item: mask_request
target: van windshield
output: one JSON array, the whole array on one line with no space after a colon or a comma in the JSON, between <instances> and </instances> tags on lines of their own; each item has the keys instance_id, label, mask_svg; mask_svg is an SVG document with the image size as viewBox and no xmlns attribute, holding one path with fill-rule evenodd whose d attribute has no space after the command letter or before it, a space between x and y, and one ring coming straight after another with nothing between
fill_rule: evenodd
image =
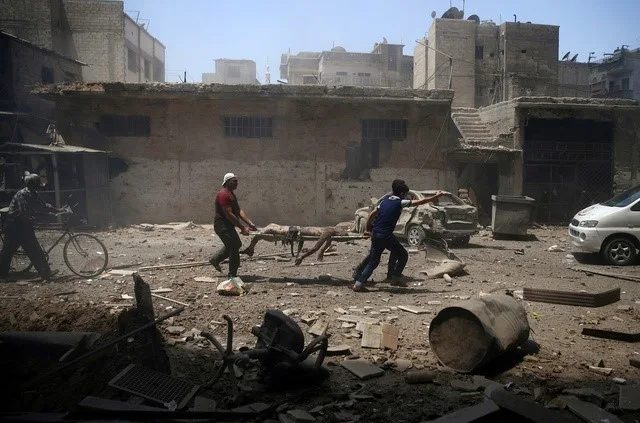
<instances>
[{"instance_id":1,"label":"van windshield","mask_svg":"<svg viewBox=\"0 0 640 423\"><path fill-rule=\"evenodd\" d=\"M625 207L633 203L640 198L640 184L615 196L609 200L600 204L611 207Z\"/></svg>"}]
</instances>

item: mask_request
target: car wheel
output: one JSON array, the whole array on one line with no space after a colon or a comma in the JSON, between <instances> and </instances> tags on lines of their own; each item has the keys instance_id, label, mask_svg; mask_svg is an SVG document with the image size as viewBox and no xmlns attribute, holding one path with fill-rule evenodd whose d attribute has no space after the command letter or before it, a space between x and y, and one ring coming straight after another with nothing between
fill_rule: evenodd
<instances>
[{"instance_id":1,"label":"car wheel","mask_svg":"<svg viewBox=\"0 0 640 423\"><path fill-rule=\"evenodd\" d=\"M411 246L419 246L424 240L426 236L424 229L422 227L415 225L408 228L407 235L407 243Z\"/></svg>"},{"instance_id":2,"label":"car wheel","mask_svg":"<svg viewBox=\"0 0 640 423\"><path fill-rule=\"evenodd\" d=\"M620 238L614 238L608 241L602 252L605 261L612 265L625 266L633 263L637 256L636 247L632 240L622 237Z\"/></svg>"},{"instance_id":3,"label":"car wheel","mask_svg":"<svg viewBox=\"0 0 640 423\"><path fill-rule=\"evenodd\" d=\"M451 241L451 245L455 247L463 247L469 244L470 240L470 236L462 236L464 237L459 237L455 238Z\"/></svg>"}]
</instances>

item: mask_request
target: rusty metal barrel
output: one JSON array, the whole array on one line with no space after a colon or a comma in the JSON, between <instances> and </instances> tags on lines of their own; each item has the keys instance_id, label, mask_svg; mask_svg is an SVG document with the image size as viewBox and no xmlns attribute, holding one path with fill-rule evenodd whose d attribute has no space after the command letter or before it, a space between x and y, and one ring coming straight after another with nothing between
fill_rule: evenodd
<instances>
[{"instance_id":1,"label":"rusty metal barrel","mask_svg":"<svg viewBox=\"0 0 640 423\"><path fill-rule=\"evenodd\" d=\"M509 295L492 295L462 302L453 306L442 309L431 322L429 333L429 340L431 349L442 364L459 372L468 373L473 371L509 350L518 346L528 339L530 329L525 310L521 303Z\"/></svg>"}]
</instances>

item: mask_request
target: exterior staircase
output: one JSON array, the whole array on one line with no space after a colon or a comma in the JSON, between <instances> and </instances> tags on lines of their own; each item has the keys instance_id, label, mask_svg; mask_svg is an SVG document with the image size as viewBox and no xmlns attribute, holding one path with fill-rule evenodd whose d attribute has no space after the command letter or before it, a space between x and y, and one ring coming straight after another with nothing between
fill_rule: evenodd
<instances>
[{"instance_id":1,"label":"exterior staircase","mask_svg":"<svg viewBox=\"0 0 640 423\"><path fill-rule=\"evenodd\" d=\"M473 108L452 108L451 117L462 137L462 143L475 146L495 146L498 141L487 126L481 119L477 110Z\"/></svg>"}]
</instances>

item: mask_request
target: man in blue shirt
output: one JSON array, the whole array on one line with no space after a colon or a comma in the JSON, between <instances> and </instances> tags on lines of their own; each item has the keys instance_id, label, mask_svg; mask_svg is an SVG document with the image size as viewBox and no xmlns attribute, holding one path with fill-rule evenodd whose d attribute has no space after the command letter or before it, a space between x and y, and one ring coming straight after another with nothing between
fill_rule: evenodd
<instances>
[{"instance_id":1,"label":"man in blue shirt","mask_svg":"<svg viewBox=\"0 0 640 423\"><path fill-rule=\"evenodd\" d=\"M435 195L418 200L409 200L405 199L410 189L403 180L396 179L392 184L392 195L383 199L373 211L369 214L366 225L366 231L371 233L371 248L367 263L362 270L355 275L355 283L352 289L357 292L366 292L365 283L379 264L381 256L385 249L390 251L389 273L393 275L391 285L407 287L406 283L402 279L402 272L408 260L408 253L393 234L395 227L404 207L412 207L428 203L443 193L439 190Z\"/></svg>"}]
</instances>

